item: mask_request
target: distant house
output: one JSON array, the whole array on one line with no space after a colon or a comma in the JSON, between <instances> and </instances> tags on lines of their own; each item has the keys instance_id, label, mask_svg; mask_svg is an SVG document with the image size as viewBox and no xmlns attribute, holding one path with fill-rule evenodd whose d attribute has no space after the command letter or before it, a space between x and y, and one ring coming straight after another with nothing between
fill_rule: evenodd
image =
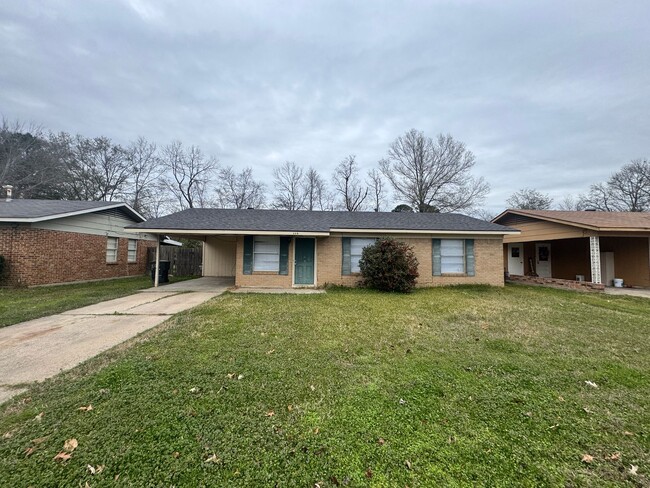
<instances>
[{"instance_id":1,"label":"distant house","mask_svg":"<svg viewBox=\"0 0 650 488\"><path fill-rule=\"evenodd\" d=\"M521 233L517 235L506 235L504 241L504 262L509 275L534 276L601 283L611 287L614 278L623 279L625 284L633 286L650 287L650 213L627 212L526 210L509 209L497 216L492 222L519 229Z\"/></svg>"},{"instance_id":2,"label":"distant house","mask_svg":"<svg viewBox=\"0 0 650 488\"><path fill-rule=\"evenodd\" d=\"M419 262L418 286L429 286L455 284L478 284L503 285L503 236L518 232L503 226L457 214L370 212L339 212L264 210L191 209L127 227L129 232L144 232L203 240L203 276L232 277L238 287L314 287L329 284L354 286L360 279L359 261L363 248L383 236L390 236L412 245Z\"/></svg>"},{"instance_id":3,"label":"distant house","mask_svg":"<svg viewBox=\"0 0 650 488\"><path fill-rule=\"evenodd\" d=\"M124 226L143 222L145 219L125 203L105 202L9 199L0 201L0 253L5 259L5 270L0 283L16 286L28 286L139 275L144 274L146 269L147 248L155 245L155 237L146 233L125 233Z\"/></svg>"}]
</instances>

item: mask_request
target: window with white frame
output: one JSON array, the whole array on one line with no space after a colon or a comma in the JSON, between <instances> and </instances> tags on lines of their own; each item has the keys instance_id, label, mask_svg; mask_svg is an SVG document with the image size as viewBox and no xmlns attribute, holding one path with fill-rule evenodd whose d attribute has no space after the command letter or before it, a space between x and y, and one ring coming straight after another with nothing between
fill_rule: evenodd
<instances>
[{"instance_id":1,"label":"window with white frame","mask_svg":"<svg viewBox=\"0 0 650 488\"><path fill-rule=\"evenodd\" d=\"M440 240L441 270L442 274L449 273L465 273L465 241L461 239L460 240L452 239L444 239Z\"/></svg>"},{"instance_id":2,"label":"window with white frame","mask_svg":"<svg viewBox=\"0 0 650 488\"><path fill-rule=\"evenodd\" d=\"M359 261L362 255L362 252L364 248L375 243L377 239L371 238L351 238L350 243L351 265L350 269L352 273L360 273Z\"/></svg>"},{"instance_id":3,"label":"window with white frame","mask_svg":"<svg viewBox=\"0 0 650 488\"><path fill-rule=\"evenodd\" d=\"M276 236L255 236L254 240L253 255L253 271L279 271L280 249L280 238Z\"/></svg>"},{"instance_id":4,"label":"window with white frame","mask_svg":"<svg viewBox=\"0 0 650 488\"><path fill-rule=\"evenodd\" d=\"M137 262L137 240L135 239L129 239L128 242L128 262L133 263Z\"/></svg>"},{"instance_id":5,"label":"window with white frame","mask_svg":"<svg viewBox=\"0 0 650 488\"><path fill-rule=\"evenodd\" d=\"M117 262L118 252L118 238L114 237L107 237L106 256L106 262L111 263Z\"/></svg>"}]
</instances>

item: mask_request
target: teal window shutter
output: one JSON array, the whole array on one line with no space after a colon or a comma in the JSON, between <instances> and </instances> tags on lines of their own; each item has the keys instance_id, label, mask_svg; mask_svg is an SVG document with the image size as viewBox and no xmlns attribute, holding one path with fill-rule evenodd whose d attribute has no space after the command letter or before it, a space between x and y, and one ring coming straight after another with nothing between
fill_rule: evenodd
<instances>
[{"instance_id":1,"label":"teal window shutter","mask_svg":"<svg viewBox=\"0 0 650 488\"><path fill-rule=\"evenodd\" d=\"M432 271L433 276L442 276L441 269L441 239L432 239Z\"/></svg>"},{"instance_id":2,"label":"teal window shutter","mask_svg":"<svg viewBox=\"0 0 650 488\"><path fill-rule=\"evenodd\" d=\"M342 237L342 275L351 275L351 237Z\"/></svg>"},{"instance_id":3,"label":"teal window shutter","mask_svg":"<svg viewBox=\"0 0 650 488\"><path fill-rule=\"evenodd\" d=\"M292 238L287 236L281 236L280 239L279 269L279 275L288 275L289 248L289 244Z\"/></svg>"},{"instance_id":4,"label":"teal window shutter","mask_svg":"<svg viewBox=\"0 0 650 488\"><path fill-rule=\"evenodd\" d=\"M254 240L254 236L244 236L244 242L243 265L243 274L248 275L252 274L253 266L253 254Z\"/></svg>"},{"instance_id":5,"label":"teal window shutter","mask_svg":"<svg viewBox=\"0 0 650 488\"><path fill-rule=\"evenodd\" d=\"M474 244L474 239L465 239L465 258L466 272L467 276L475 276L475 267Z\"/></svg>"}]
</instances>

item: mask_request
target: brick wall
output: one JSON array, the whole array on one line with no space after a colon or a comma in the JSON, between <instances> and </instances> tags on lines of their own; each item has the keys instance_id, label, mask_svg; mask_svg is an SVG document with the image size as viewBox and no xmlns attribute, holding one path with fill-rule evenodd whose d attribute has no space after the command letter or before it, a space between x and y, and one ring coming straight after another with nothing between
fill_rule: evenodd
<instances>
[{"instance_id":1,"label":"brick wall","mask_svg":"<svg viewBox=\"0 0 650 488\"><path fill-rule=\"evenodd\" d=\"M413 247L419 262L419 271L420 275L417 286L437 286L461 284L485 284L497 286L503 286L504 282L503 271L503 248L501 239L475 239L475 277L454 275L438 276L432 276L432 238L421 238L399 237ZM348 286L355 286L361 279L360 275L342 275L342 244L340 235L329 237L320 237L316 239L316 252L317 256L316 271L316 286L323 286L329 284ZM293 241L289 249L289 275L283 275L267 272L263 273L255 272L250 275L243 275L243 237L238 237L237 241L236 262L236 285L244 287L269 287L288 288L292 287L293 263Z\"/></svg>"},{"instance_id":2,"label":"brick wall","mask_svg":"<svg viewBox=\"0 0 650 488\"><path fill-rule=\"evenodd\" d=\"M103 236L31 228L26 226L14 228L6 227L0 229L0 253L6 257L7 267L3 283L15 286L28 286L141 275L145 273L147 266L146 262L147 248L155 245L152 241L138 240L136 263L127 263L128 239L119 238L118 249L118 258L116 263L106 263L106 248L107 238Z\"/></svg>"},{"instance_id":3,"label":"brick wall","mask_svg":"<svg viewBox=\"0 0 650 488\"><path fill-rule=\"evenodd\" d=\"M432 238L420 238L400 237L399 240L407 243L412 246L419 263L418 270L420 275L416 282L418 287L464 284L487 284L497 286L503 286L504 282L503 271L503 251L501 239L475 239L475 277L454 275L442 276L433 276L432 263ZM318 271L318 285L333 284L347 286L355 286L361 279L360 275L341 276L342 258L342 248L341 237L318 238L317 247Z\"/></svg>"},{"instance_id":4,"label":"brick wall","mask_svg":"<svg viewBox=\"0 0 650 488\"><path fill-rule=\"evenodd\" d=\"M534 285L541 285L555 288L568 289L582 291L604 291L605 285L584 281L585 282L555 278L548 278L527 276L511 275L508 281L519 283Z\"/></svg>"}]
</instances>

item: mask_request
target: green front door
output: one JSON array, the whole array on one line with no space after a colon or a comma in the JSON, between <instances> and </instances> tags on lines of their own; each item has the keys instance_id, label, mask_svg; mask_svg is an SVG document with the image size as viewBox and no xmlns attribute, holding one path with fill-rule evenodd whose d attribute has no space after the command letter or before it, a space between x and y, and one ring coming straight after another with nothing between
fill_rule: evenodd
<instances>
[{"instance_id":1,"label":"green front door","mask_svg":"<svg viewBox=\"0 0 650 488\"><path fill-rule=\"evenodd\" d=\"M315 239L311 238L295 238L295 266L294 283L297 285L314 285L314 272L315 250Z\"/></svg>"}]
</instances>

